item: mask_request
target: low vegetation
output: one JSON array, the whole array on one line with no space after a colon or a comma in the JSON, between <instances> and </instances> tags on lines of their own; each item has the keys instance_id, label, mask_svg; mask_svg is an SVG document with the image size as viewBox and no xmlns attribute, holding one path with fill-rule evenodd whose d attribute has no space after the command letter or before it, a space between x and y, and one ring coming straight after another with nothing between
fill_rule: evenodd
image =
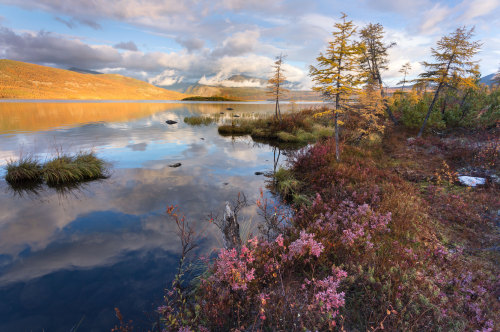
<instances>
[{"instance_id":1,"label":"low vegetation","mask_svg":"<svg viewBox=\"0 0 500 332\"><path fill-rule=\"evenodd\" d=\"M321 114L326 110L323 108L312 108L294 112L290 112L281 114L281 121L274 116L259 117L252 119L243 119L231 120L231 124L223 124L218 127L219 134L226 136L251 135L254 140L263 141L274 141L282 143L286 143L307 144L332 135L333 130L330 119L326 116L322 117Z\"/></svg>"},{"instance_id":2,"label":"low vegetation","mask_svg":"<svg viewBox=\"0 0 500 332\"><path fill-rule=\"evenodd\" d=\"M217 121L217 117L213 116L212 117L206 116L192 116L190 117L185 117L183 121L188 124L194 126L209 125Z\"/></svg>"},{"instance_id":3,"label":"low vegetation","mask_svg":"<svg viewBox=\"0 0 500 332\"><path fill-rule=\"evenodd\" d=\"M457 170L478 166L490 174L499 174L498 129L493 129L486 135L453 133L446 136L429 136L424 139L410 139L407 130L396 128L387 131L381 140L368 146L354 142L341 146L341 161L336 161L334 139L323 140L289 155L289 169L280 168L274 175L273 187L294 212L282 204L270 201L262 194L257 204L263 218L263 225L258 233L220 250L213 260L203 261L208 270L191 284L179 277L165 297L166 303L158 308L162 326L168 330L218 331L223 330L312 330L367 331L376 330L403 331L438 330L455 331L493 331L499 328L500 307L498 300L499 253L492 248L498 245L499 237L495 230L495 219L500 206L498 199L500 186L492 177L485 187L469 189L459 185L456 176ZM168 212L185 231L180 233L184 249L194 236L186 220L171 207Z\"/></svg>"},{"instance_id":4,"label":"low vegetation","mask_svg":"<svg viewBox=\"0 0 500 332\"><path fill-rule=\"evenodd\" d=\"M79 183L80 182L104 178L107 177L107 168L104 161L91 152L85 153L83 152L73 156L67 155L59 155L43 164L33 157L23 157L16 161L8 162L6 168L7 172L5 177L6 181L13 185L40 183L44 181L50 186Z\"/></svg>"}]
</instances>

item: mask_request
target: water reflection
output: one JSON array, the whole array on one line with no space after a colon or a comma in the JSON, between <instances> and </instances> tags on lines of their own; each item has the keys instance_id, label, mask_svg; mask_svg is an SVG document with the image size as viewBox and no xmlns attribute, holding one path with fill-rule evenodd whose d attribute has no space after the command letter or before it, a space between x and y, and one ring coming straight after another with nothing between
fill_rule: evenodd
<instances>
[{"instance_id":1,"label":"water reflection","mask_svg":"<svg viewBox=\"0 0 500 332\"><path fill-rule=\"evenodd\" d=\"M146 312L150 312L154 304L161 300L164 288L173 274L179 248L173 225L164 212L166 205L178 204L197 230L206 230L200 250L206 252L221 245L217 230L205 226L207 213L221 209L224 201L234 199L239 191L244 190L251 202L258 198L260 188L265 188L265 177L255 175L255 171L271 171L277 167L280 152L266 145L255 144L248 138L227 138L218 135L216 126L190 127L182 122L183 117L195 114L224 111L227 105L178 104L58 104L53 110L50 104L0 104L0 159L17 157L21 148L42 158L52 154L56 145L68 153L92 148L99 156L112 163L114 171L109 179L86 183L75 188L51 188L41 185L30 188L12 188L0 179L0 314L0 331L46 330L67 331L80 322L82 331L107 331L114 322L113 308L118 305L128 319L134 319L136 327L148 327ZM264 112L273 109L267 106L249 105L233 105L234 112ZM258 219L256 208L250 205L243 213L248 222ZM168 119L177 120L178 124L169 126L164 123ZM182 162L179 168L167 167L174 162ZM18 120L7 119L15 113Z\"/></svg>"}]
</instances>

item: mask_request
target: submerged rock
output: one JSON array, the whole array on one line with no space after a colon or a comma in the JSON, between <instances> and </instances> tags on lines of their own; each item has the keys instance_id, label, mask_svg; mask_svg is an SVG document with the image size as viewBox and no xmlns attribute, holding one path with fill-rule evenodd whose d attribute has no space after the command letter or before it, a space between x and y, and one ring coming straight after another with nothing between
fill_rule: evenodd
<instances>
[{"instance_id":1,"label":"submerged rock","mask_svg":"<svg viewBox=\"0 0 500 332\"><path fill-rule=\"evenodd\" d=\"M468 176L458 176L458 179L462 185L468 186L471 187L475 187L478 185L483 185L486 183L486 179L484 178Z\"/></svg>"},{"instance_id":2,"label":"submerged rock","mask_svg":"<svg viewBox=\"0 0 500 332\"><path fill-rule=\"evenodd\" d=\"M175 164L170 164L169 167L176 168L181 166L183 164L179 163L173 163Z\"/></svg>"},{"instance_id":3,"label":"submerged rock","mask_svg":"<svg viewBox=\"0 0 500 332\"><path fill-rule=\"evenodd\" d=\"M166 123L170 125L178 123L176 122L178 121L171 120L167 120Z\"/></svg>"}]
</instances>

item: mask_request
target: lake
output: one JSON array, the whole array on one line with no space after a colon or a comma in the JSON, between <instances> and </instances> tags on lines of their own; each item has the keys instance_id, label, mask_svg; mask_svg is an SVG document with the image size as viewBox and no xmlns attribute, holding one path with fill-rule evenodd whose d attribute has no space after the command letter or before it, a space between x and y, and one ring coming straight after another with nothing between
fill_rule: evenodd
<instances>
[{"instance_id":1,"label":"lake","mask_svg":"<svg viewBox=\"0 0 500 332\"><path fill-rule=\"evenodd\" d=\"M182 121L186 116L215 114L221 116L221 121L230 121L233 115L250 116L254 113L272 113L275 106L269 103L89 102L5 102L0 104L0 331L69 331L75 328L79 331L108 331L117 323L113 308L118 307L127 320L131 319L135 328L147 329L155 319L154 308L161 304L165 289L170 283L174 274L180 247L173 222L165 213L167 205L177 205L201 236L197 254L207 254L221 246L222 240L216 228L206 220L210 212L221 212L225 201L233 201L239 192L244 192L251 204L257 199L261 188L265 190L267 178L254 173L272 171L274 149L268 145L256 144L248 137L233 138L219 136L216 124L205 126L189 126ZM45 186L28 191L13 190L4 180L6 160L18 159L20 155L34 155L42 160L61 152L74 153L83 150L91 150L111 164L111 176L107 179L85 183L77 187L56 189ZM252 205L243 211L246 233L253 231L260 220L256 208ZM165 120L175 120L178 124L166 125ZM168 166L174 163L182 163L177 169ZM299 108L309 105L299 104L292 107Z\"/></svg>"}]
</instances>

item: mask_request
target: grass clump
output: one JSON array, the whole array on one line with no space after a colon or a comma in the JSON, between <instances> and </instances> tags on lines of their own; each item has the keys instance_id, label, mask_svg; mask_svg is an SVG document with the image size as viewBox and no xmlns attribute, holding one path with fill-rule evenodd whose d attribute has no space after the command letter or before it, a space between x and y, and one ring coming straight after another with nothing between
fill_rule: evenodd
<instances>
[{"instance_id":1,"label":"grass clump","mask_svg":"<svg viewBox=\"0 0 500 332\"><path fill-rule=\"evenodd\" d=\"M193 116L189 117L185 117L184 119L184 122L190 125L195 126L199 126L204 125L206 126L211 124L215 122L215 119L211 117L201 116Z\"/></svg>"},{"instance_id":2,"label":"grass clump","mask_svg":"<svg viewBox=\"0 0 500 332\"><path fill-rule=\"evenodd\" d=\"M7 173L5 177L6 181L11 184L20 184L24 183L31 182L37 183L42 181L42 166L38 160L30 156L26 157L22 157L16 161L9 161L6 167Z\"/></svg>"},{"instance_id":3,"label":"grass clump","mask_svg":"<svg viewBox=\"0 0 500 332\"><path fill-rule=\"evenodd\" d=\"M90 152L91 153L80 153L75 156L62 155L46 163L43 168L43 177L48 185L59 185L97 179L106 177L106 170L104 161L96 157L95 154Z\"/></svg>"},{"instance_id":4,"label":"grass clump","mask_svg":"<svg viewBox=\"0 0 500 332\"><path fill-rule=\"evenodd\" d=\"M73 156L62 154L53 159L48 161L43 165L37 160L32 157L22 157L17 161L9 161L6 167L7 172L5 178L8 183L12 186L40 184L44 181L50 186L54 186L66 184L74 184L80 182L102 178L106 177L107 170L106 163L92 152L81 152Z\"/></svg>"},{"instance_id":5,"label":"grass clump","mask_svg":"<svg viewBox=\"0 0 500 332\"><path fill-rule=\"evenodd\" d=\"M236 136L247 135L252 133L253 128L245 123L241 123L239 124L222 125L218 127L218 133L223 136Z\"/></svg>"}]
</instances>

